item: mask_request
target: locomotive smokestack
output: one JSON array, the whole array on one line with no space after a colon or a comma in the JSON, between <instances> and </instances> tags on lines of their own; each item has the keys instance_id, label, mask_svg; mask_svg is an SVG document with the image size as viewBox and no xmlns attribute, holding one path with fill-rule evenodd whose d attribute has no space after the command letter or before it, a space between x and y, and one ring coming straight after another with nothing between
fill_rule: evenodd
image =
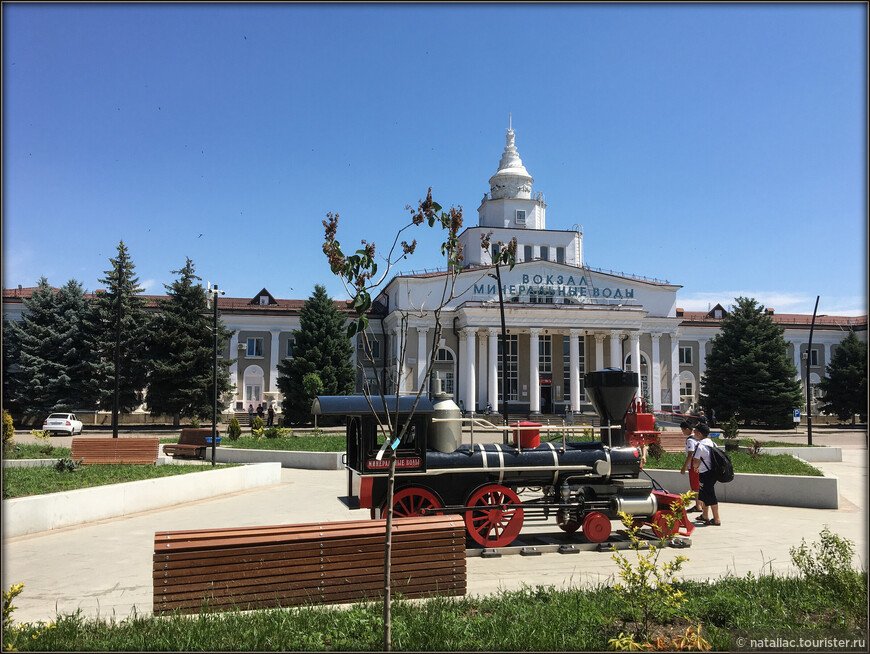
<instances>
[{"instance_id":1,"label":"locomotive smokestack","mask_svg":"<svg viewBox=\"0 0 870 654\"><path fill-rule=\"evenodd\" d=\"M602 426L620 425L620 427L608 430L607 444L613 447L620 447L624 445L624 429L622 425L624 417L637 390L638 384L638 372L627 372L621 369L610 368L585 374L585 382L586 388L589 392L592 403L601 420Z\"/></svg>"}]
</instances>

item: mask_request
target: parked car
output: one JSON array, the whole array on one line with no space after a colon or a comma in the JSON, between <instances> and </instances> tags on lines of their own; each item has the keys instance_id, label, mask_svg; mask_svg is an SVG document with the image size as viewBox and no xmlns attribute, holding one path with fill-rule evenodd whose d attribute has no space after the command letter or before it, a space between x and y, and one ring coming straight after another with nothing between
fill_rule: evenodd
<instances>
[{"instance_id":1,"label":"parked car","mask_svg":"<svg viewBox=\"0 0 870 654\"><path fill-rule=\"evenodd\" d=\"M75 414L69 413L54 413L49 415L43 424L43 430L47 431L51 434L60 433L71 435L81 434L83 430L83 423L76 418Z\"/></svg>"}]
</instances>

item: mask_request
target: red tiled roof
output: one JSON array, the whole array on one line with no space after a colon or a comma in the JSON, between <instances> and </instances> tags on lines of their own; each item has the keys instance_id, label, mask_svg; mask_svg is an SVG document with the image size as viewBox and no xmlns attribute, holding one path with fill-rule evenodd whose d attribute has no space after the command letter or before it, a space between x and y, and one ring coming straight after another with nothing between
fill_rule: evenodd
<instances>
[{"instance_id":1,"label":"red tiled roof","mask_svg":"<svg viewBox=\"0 0 870 654\"><path fill-rule=\"evenodd\" d=\"M867 316L842 316L816 315L815 325L854 327L867 327ZM721 322L722 318L711 318L708 311L687 311L677 308L677 316L682 318L684 323L704 323L713 326ZM812 322L812 314L774 314L768 314L777 324L788 325L805 325L809 327Z\"/></svg>"}]
</instances>

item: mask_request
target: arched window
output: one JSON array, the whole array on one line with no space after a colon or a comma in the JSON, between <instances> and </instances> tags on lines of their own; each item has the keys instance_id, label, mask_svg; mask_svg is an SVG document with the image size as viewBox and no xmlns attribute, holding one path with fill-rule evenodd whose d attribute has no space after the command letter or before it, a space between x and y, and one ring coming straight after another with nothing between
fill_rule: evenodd
<instances>
[{"instance_id":1,"label":"arched window","mask_svg":"<svg viewBox=\"0 0 870 654\"><path fill-rule=\"evenodd\" d=\"M453 353L449 348L441 347L437 351L432 373L433 376L441 380L441 388L442 392L455 396L455 358Z\"/></svg>"}]
</instances>

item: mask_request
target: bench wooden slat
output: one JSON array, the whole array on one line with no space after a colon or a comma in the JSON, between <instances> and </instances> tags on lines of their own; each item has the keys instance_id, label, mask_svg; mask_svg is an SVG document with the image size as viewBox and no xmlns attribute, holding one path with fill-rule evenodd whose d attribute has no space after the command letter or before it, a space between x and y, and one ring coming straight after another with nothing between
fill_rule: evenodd
<instances>
[{"instance_id":1,"label":"bench wooden slat","mask_svg":"<svg viewBox=\"0 0 870 654\"><path fill-rule=\"evenodd\" d=\"M184 612L298 605L308 602L329 603L351 602L380 597L383 590L384 520L335 522L155 533L153 565L154 608L156 614L179 610ZM466 587L465 530L463 521L455 516L428 516L395 520L391 566L393 588L406 596L463 595Z\"/></svg>"},{"instance_id":2,"label":"bench wooden slat","mask_svg":"<svg viewBox=\"0 0 870 654\"><path fill-rule=\"evenodd\" d=\"M71 457L76 460L82 460L83 464L155 464L159 453L159 438L108 438L74 437L71 442Z\"/></svg>"}]
</instances>

